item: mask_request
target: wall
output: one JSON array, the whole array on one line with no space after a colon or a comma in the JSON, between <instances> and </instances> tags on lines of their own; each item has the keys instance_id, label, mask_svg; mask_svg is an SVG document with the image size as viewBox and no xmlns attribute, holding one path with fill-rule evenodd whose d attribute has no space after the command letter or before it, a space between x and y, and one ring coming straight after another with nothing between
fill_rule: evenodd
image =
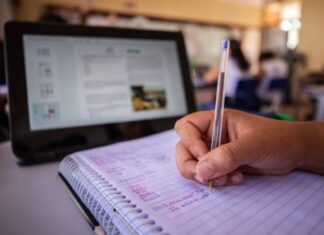
<instances>
[{"instance_id":1,"label":"wall","mask_svg":"<svg viewBox=\"0 0 324 235\"><path fill-rule=\"evenodd\" d=\"M260 32L262 8L261 0L82 0L20 0L20 5L14 9L16 18L23 20L36 20L42 10L42 7L49 4L70 6L73 7L77 6L84 10L91 9L104 10L122 13L140 14L162 18L168 18L182 20L203 22L228 26L235 31L239 32L243 47L245 53L252 64L256 64L259 54L261 38ZM194 63L200 64L211 65L218 61L220 47L218 43L224 38L234 35L228 33L230 29L197 25L191 27L184 31L191 44L195 44L196 54L189 57L194 60ZM245 30L239 30L236 26L241 26Z\"/></svg>"},{"instance_id":2,"label":"wall","mask_svg":"<svg viewBox=\"0 0 324 235\"><path fill-rule=\"evenodd\" d=\"M210 23L214 23L235 26L259 27L261 24L261 4L252 4L247 1L209 0L136 0L90 0L86 1L70 0L20 0L20 4L15 10L15 15L18 19L27 20L35 20L43 6L47 4L62 4L72 6L79 6L83 8L93 7L93 8L128 13L144 14L151 16L156 16L164 18L170 18L182 20L190 20Z\"/></svg>"},{"instance_id":3,"label":"wall","mask_svg":"<svg viewBox=\"0 0 324 235\"><path fill-rule=\"evenodd\" d=\"M323 26L324 18L324 0L303 0L302 17L302 27L300 33L300 44L298 48L298 51L306 53L308 60L308 67L310 71L318 71L323 69L324 63L324 42L323 44L324 36L324 30Z\"/></svg>"},{"instance_id":4,"label":"wall","mask_svg":"<svg viewBox=\"0 0 324 235\"><path fill-rule=\"evenodd\" d=\"M9 0L0 0L0 40L3 39L4 36L3 27L6 21L11 20L12 18L12 13L11 6Z\"/></svg>"}]
</instances>

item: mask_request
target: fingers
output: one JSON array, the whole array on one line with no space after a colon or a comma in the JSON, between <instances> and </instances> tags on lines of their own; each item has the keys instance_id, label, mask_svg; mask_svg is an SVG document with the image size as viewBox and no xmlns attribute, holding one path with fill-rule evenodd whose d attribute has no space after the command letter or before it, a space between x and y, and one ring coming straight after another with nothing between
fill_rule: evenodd
<instances>
[{"instance_id":1,"label":"fingers","mask_svg":"<svg viewBox=\"0 0 324 235\"><path fill-rule=\"evenodd\" d=\"M239 171L237 170L233 172L232 172L227 175L225 175L215 179L214 180L216 186L234 185L236 185L242 183L244 178L243 174Z\"/></svg>"},{"instance_id":2,"label":"fingers","mask_svg":"<svg viewBox=\"0 0 324 235\"><path fill-rule=\"evenodd\" d=\"M176 163L181 175L186 178L189 179L195 179L196 172L197 160L194 159L182 142L178 142L177 146L176 147Z\"/></svg>"},{"instance_id":3,"label":"fingers","mask_svg":"<svg viewBox=\"0 0 324 235\"><path fill-rule=\"evenodd\" d=\"M243 125L239 125L237 121L246 114L231 110L225 110L222 134L222 145L210 152L205 142L206 138L210 138L212 130L212 124L214 115L212 111L199 112L191 114L176 122L175 129L181 139L177 146L177 165L182 176L189 179L194 179L206 185L209 179L215 179L216 185L225 185L238 184L243 181L243 176L241 172L236 170L241 166L246 164L253 156L253 148L250 147L254 140L246 136L243 138L244 133L251 133L244 130Z\"/></svg>"},{"instance_id":4,"label":"fingers","mask_svg":"<svg viewBox=\"0 0 324 235\"><path fill-rule=\"evenodd\" d=\"M176 150L176 160L177 166L182 176L188 179L195 180L203 184L207 184L209 182L208 181L201 178L196 172L198 161L192 157L192 156L186 148L182 143L183 142L179 142L177 145ZM215 184L220 186L240 184L243 180L243 175L240 171L236 170L228 174L215 179Z\"/></svg>"},{"instance_id":5,"label":"fingers","mask_svg":"<svg viewBox=\"0 0 324 235\"><path fill-rule=\"evenodd\" d=\"M225 175L229 174L235 170L253 160L254 156L254 150L251 146L251 142L250 138L246 137L247 138L242 138L233 142L225 144L207 153L199 162L196 169L198 176L204 180L213 179L221 177ZM234 178L233 181L236 181ZM237 181L240 181L239 178Z\"/></svg>"},{"instance_id":6,"label":"fingers","mask_svg":"<svg viewBox=\"0 0 324 235\"><path fill-rule=\"evenodd\" d=\"M207 111L205 112L199 112L191 114L177 121L175 125L175 129L177 133L180 137L183 144L189 151L191 155L198 159L200 157L204 155L208 152L208 148L204 140L206 135L210 132L210 126L212 122L213 114L212 112Z\"/></svg>"}]
</instances>

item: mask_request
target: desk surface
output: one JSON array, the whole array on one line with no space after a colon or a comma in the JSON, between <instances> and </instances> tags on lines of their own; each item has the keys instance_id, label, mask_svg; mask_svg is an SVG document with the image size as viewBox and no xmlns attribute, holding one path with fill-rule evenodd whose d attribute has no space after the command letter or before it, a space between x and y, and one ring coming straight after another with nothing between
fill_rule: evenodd
<instances>
[{"instance_id":1,"label":"desk surface","mask_svg":"<svg viewBox=\"0 0 324 235\"><path fill-rule=\"evenodd\" d=\"M12 152L9 141L0 145L0 234L51 234L55 235L64 234L76 234L80 235L87 234L95 234L82 216L65 189L57 173L59 162L48 163L31 166L17 166L15 157Z\"/></svg>"}]
</instances>

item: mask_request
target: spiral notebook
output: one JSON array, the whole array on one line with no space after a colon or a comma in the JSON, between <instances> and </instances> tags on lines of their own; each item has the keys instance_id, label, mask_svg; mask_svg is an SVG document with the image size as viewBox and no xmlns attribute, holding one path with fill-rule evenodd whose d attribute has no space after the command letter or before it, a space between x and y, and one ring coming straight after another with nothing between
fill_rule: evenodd
<instances>
[{"instance_id":1,"label":"spiral notebook","mask_svg":"<svg viewBox=\"0 0 324 235\"><path fill-rule=\"evenodd\" d=\"M236 234L323 234L324 228L324 177L318 175L297 171L285 176L247 176L243 184L236 186L218 187L211 191L204 185L182 178L177 170L175 160L175 146L178 138L174 131L169 131L143 138L75 153L66 157L60 164L60 172L74 191L103 228L107 234Z\"/></svg>"}]
</instances>

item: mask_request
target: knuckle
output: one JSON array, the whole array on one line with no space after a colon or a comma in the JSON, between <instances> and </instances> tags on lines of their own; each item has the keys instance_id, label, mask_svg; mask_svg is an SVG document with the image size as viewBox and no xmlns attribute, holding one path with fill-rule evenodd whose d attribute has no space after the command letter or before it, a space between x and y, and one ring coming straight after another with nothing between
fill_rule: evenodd
<instances>
[{"instance_id":1,"label":"knuckle","mask_svg":"<svg viewBox=\"0 0 324 235\"><path fill-rule=\"evenodd\" d=\"M194 147L197 145L199 145L200 140L196 138L190 138L188 141L188 146L189 148Z\"/></svg>"},{"instance_id":2,"label":"knuckle","mask_svg":"<svg viewBox=\"0 0 324 235\"><path fill-rule=\"evenodd\" d=\"M191 113L193 114L189 114L179 119L175 122L174 128L176 131L180 130L183 126L184 125L194 117L195 113Z\"/></svg>"},{"instance_id":3,"label":"knuckle","mask_svg":"<svg viewBox=\"0 0 324 235\"><path fill-rule=\"evenodd\" d=\"M203 137L204 138L201 133L196 133L196 135L195 136L191 136L191 138L188 138L186 142L186 146L189 148L193 147L193 148L201 146L203 143L204 145L204 141Z\"/></svg>"},{"instance_id":4,"label":"knuckle","mask_svg":"<svg viewBox=\"0 0 324 235\"><path fill-rule=\"evenodd\" d=\"M185 177L186 173L184 168L183 170L183 167L180 165L178 166L179 170L181 176Z\"/></svg>"},{"instance_id":5,"label":"knuckle","mask_svg":"<svg viewBox=\"0 0 324 235\"><path fill-rule=\"evenodd\" d=\"M180 167L179 171L182 177L189 179L192 179L193 175L192 173L188 171L185 167L181 166L183 167Z\"/></svg>"},{"instance_id":6,"label":"knuckle","mask_svg":"<svg viewBox=\"0 0 324 235\"><path fill-rule=\"evenodd\" d=\"M180 158L181 151L182 145L181 141L179 141L176 145L176 156L177 164L179 162Z\"/></svg>"},{"instance_id":7,"label":"knuckle","mask_svg":"<svg viewBox=\"0 0 324 235\"><path fill-rule=\"evenodd\" d=\"M178 153L183 146L182 142L180 140L178 143L177 141L176 148L176 156L178 156Z\"/></svg>"},{"instance_id":8,"label":"knuckle","mask_svg":"<svg viewBox=\"0 0 324 235\"><path fill-rule=\"evenodd\" d=\"M180 175L184 177L187 175L186 170L184 167L184 164L183 163L179 163L178 161L177 165Z\"/></svg>"},{"instance_id":9,"label":"knuckle","mask_svg":"<svg viewBox=\"0 0 324 235\"><path fill-rule=\"evenodd\" d=\"M194 139L190 141L187 146L188 146L188 148L191 154L192 153L195 157L199 157L198 150L200 146L201 142L199 139Z\"/></svg>"},{"instance_id":10,"label":"knuckle","mask_svg":"<svg viewBox=\"0 0 324 235\"><path fill-rule=\"evenodd\" d=\"M174 129L178 132L181 128L183 122L183 118L178 120L177 120L174 126Z\"/></svg>"}]
</instances>

